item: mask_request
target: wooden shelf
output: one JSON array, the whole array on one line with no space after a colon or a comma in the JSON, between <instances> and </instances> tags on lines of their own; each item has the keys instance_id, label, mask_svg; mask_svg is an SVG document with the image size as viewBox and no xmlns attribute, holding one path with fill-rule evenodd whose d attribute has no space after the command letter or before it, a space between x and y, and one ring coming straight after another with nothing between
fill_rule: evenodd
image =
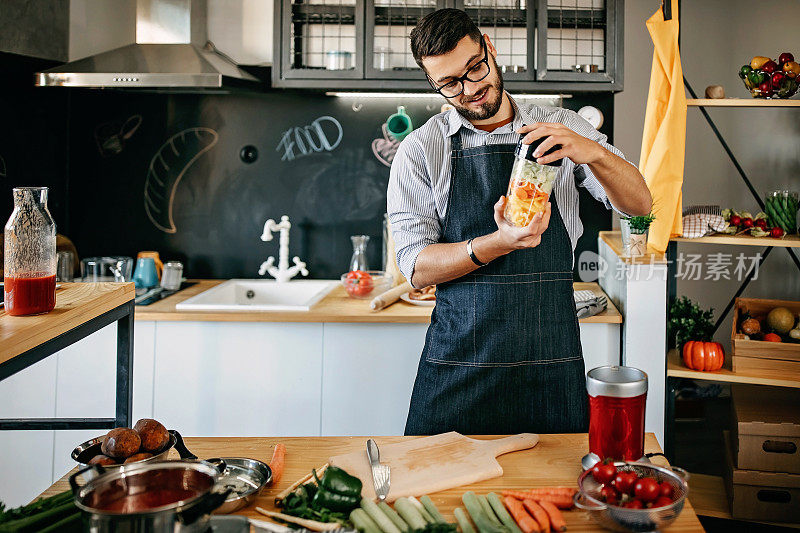
<instances>
[{"instance_id":1,"label":"wooden shelf","mask_svg":"<svg viewBox=\"0 0 800 533\"><path fill-rule=\"evenodd\" d=\"M740 98L709 99L686 99L687 106L692 107L800 107L800 99L772 99Z\"/></svg>"},{"instance_id":2,"label":"wooden shelf","mask_svg":"<svg viewBox=\"0 0 800 533\"><path fill-rule=\"evenodd\" d=\"M768 237L755 237L748 235L737 235L716 234L698 238L673 237L669 240L679 242L688 242L706 244L741 245L747 246L774 247L788 247L795 248L800 247L800 237L796 235L787 235L780 239Z\"/></svg>"},{"instance_id":3,"label":"wooden shelf","mask_svg":"<svg viewBox=\"0 0 800 533\"><path fill-rule=\"evenodd\" d=\"M784 370L754 370L735 372L731 371L731 362L730 357L726 356L725 364L721 370L713 372L704 372L691 370L684 366L676 350L672 348L667 355L667 377L682 378L735 383L776 386L794 388L800 388L800 372L791 373Z\"/></svg>"},{"instance_id":4,"label":"wooden shelf","mask_svg":"<svg viewBox=\"0 0 800 533\"><path fill-rule=\"evenodd\" d=\"M724 480L722 477L702 474L691 473L689 480L689 500L697 515L716 518L733 520ZM800 529L800 524L759 522L754 522L768 525Z\"/></svg>"}]
</instances>

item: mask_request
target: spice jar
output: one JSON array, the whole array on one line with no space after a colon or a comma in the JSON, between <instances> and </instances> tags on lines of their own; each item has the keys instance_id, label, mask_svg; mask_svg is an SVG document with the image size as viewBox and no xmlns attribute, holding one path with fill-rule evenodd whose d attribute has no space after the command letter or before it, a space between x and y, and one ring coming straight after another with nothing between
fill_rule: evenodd
<instances>
[{"instance_id":1,"label":"spice jar","mask_svg":"<svg viewBox=\"0 0 800 533\"><path fill-rule=\"evenodd\" d=\"M14 208L4 230L4 304L7 314L15 316L40 314L49 312L55 307L56 247L56 230L55 223L47 208L48 189L44 187L23 187L13 189Z\"/></svg>"},{"instance_id":2,"label":"spice jar","mask_svg":"<svg viewBox=\"0 0 800 533\"><path fill-rule=\"evenodd\" d=\"M561 158L544 166L536 162L537 157L533 155L536 149L547 136L528 144L518 143L514 153L515 157L508 186L506 206L504 212L504 216L507 221L517 226L525 226L529 224L536 213L544 212L561 164ZM545 155L560 149L561 145L554 145Z\"/></svg>"}]
</instances>

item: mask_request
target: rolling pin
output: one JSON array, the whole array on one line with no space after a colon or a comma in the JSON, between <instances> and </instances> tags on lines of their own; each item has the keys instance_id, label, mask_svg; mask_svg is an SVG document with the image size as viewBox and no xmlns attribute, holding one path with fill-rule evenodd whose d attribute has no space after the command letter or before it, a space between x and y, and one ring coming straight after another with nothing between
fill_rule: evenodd
<instances>
[{"instance_id":1,"label":"rolling pin","mask_svg":"<svg viewBox=\"0 0 800 533\"><path fill-rule=\"evenodd\" d=\"M393 288L374 298L370 303L370 307L372 311L379 311L397 301L401 295L411 290L412 288L411 284L407 281Z\"/></svg>"}]
</instances>

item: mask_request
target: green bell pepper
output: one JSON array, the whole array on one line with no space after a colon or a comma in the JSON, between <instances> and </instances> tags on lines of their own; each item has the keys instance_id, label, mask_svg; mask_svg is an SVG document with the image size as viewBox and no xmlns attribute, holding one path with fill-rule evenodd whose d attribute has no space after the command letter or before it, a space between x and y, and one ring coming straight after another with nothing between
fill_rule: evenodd
<instances>
[{"instance_id":1,"label":"green bell pepper","mask_svg":"<svg viewBox=\"0 0 800 533\"><path fill-rule=\"evenodd\" d=\"M753 69L748 65L745 65L741 67L739 74L740 78L745 79L750 73Z\"/></svg>"},{"instance_id":2,"label":"green bell pepper","mask_svg":"<svg viewBox=\"0 0 800 533\"><path fill-rule=\"evenodd\" d=\"M361 498L362 483L360 479L350 475L342 469L329 465L321 478L318 477L316 471L312 470L313 476L317 483L317 491L311 502L312 507L319 509L324 508L344 512L352 510L359 506Z\"/></svg>"},{"instance_id":3,"label":"green bell pepper","mask_svg":"<svg viewBox=\"0 0 800 533\"><path fill-rule=\"evenodd\" d=\"M748 79L753 86L757 86L765 81L765 76L763 71L757 70L752 70L748 75Z\"/></svg>"}]
</instances>

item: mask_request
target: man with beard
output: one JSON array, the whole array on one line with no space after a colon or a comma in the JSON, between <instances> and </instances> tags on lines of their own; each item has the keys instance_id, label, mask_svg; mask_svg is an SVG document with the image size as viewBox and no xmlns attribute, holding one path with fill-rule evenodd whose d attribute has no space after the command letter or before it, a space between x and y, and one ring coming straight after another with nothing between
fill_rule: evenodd
<instances>
[{"instance_id":1,"label":"man with beard","mask_svg":"<svg viewBox=\"0 0 800 533\"><path fill-rule=\"evenodd\" d=\"M574 246L583 230L578 214L578 186L582 186L609 209L632 215L645 215L651 211L651 197L641 174L596 130L573 111L517 103L505 90L495 60L497 52L487 35L482 34L464 11L443 8L425 16L411 33L411 51L434 89L455 108L436 115L403 140L393 161L388 190L388 208L400 269L415 287L437 284L437 300L416 377L405 434L431 434L450 431L472 434L554 433L587 431L587 417L584 367L572 289ZM537 214L527 227L517 227L504 220L505 194L519 137L526 145L543 138L532 154L540 165L563 160L544 214Z\"/></svg>"}]
</instances>

